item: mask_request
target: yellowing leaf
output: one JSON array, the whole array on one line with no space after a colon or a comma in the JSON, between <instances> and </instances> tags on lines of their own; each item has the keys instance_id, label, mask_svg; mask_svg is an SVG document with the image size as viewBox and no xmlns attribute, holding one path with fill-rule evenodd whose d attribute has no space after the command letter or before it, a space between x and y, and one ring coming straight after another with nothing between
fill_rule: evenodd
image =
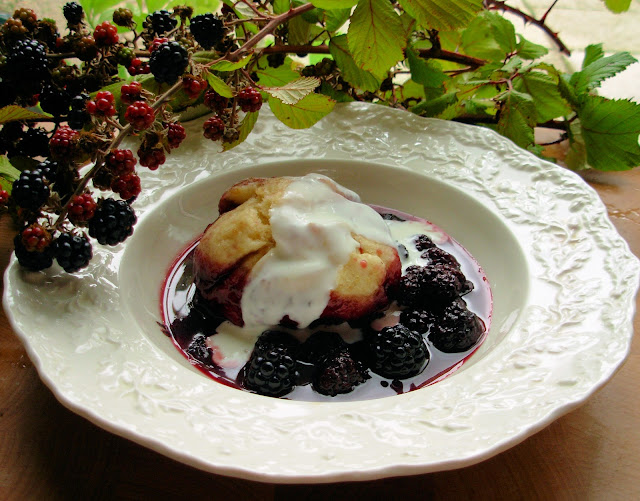
<instances>
[{"instance_id":1,"label":"yellowing leaf","mask_svg":"<svg viewBox=\"0 0 640 501\"><path fill-rule=\"evenodd\" d=\"M358 3L358 0L311 0L310 3L319 8L328 10L335 9L343 9L348 7L352 7Z\"/></svg>"},{"instance_id":2,"label":"yellowing leaf","mask_svg":"<svg viewBox=\"0 0 640 501\"><path fill-rule=\"evenodd\" d=\"M261 89L286 104L295 104L313 91L321 83L316 77L301 77L280 87L265 87Z\"/></svg>"},{"instance_id":3,"label":"yellowing leaf","mask_svg":"<svg viewBox=\"0 0 640 501\"><path fill-rule=\"evenodd\" d=\"M295 129L309 128L333 110L336 102L325 95L313 93L307 96L293 105L288 105L273 97L269 97L269 105L272 111L277 118L286 125Z\"/></svg>"},{"instance_id":4,"label":"yellowing leaf","mask_svg":"<svg viewBox=\"0 0 640 501\"><path fill-rule=\"evenodd\" d=\"M0 123L5 123L18 120L43 119L51 118L51 115L35 112L16 105L9 105L0 109Z\"/></svg>"}]
</instances>

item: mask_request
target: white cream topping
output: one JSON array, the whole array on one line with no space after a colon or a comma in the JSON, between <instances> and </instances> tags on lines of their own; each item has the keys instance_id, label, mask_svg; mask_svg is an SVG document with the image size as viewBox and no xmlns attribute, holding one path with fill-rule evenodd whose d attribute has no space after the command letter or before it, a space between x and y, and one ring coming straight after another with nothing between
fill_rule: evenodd
<instances>
[{"instance_id":1,"label":"white cream topping","mask_svg":"<svg viewBox=\"0 0 640 501\"><path fill-rule=\"evenodd\" d=\"M285 315L297 322L302 329L319 317L328 303L331 290L335 287L339 268L347 262L351 253L358 245L351 233L356 233L376 242L394 246L394 241L385 222L375 210L360 202L359 196L323 175L310 174L293 181L287 188L281 200L270 210L270 223L275 245L254 267L243 293L241 305L244 323L249 326L262 325L267 326L276 325Z\"/></svg>"}]
</instances>

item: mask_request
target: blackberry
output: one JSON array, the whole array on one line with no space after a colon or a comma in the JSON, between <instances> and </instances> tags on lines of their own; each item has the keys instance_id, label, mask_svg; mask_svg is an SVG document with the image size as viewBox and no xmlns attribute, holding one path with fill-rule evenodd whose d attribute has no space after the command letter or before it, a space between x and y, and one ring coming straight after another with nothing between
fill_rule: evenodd
<instances>
[{"instance_id":1,"label":"blackberry","mask_svg":"<svg viewBox=\"0 0 640 501\"><path fill-rule=\"evenodd\" d=\"M430 356L426 345L421 335L400 324L384 328L380 331L368 335L366 342L371 356L370 367L372 371L384 377L399 379L404 379L415 376L421 372L429 361Z\"/></svg>"},{"instance_id":2,"label":"blackberry","mask_svg":"<svg viewBox=\"0 0 640 501\"><path fill-rule=\"evenodd\" d=\"M286 54L282 53L273 53L275 54L271 54L267 55L267 61L269 66L273 68L277 68L283 65L285 61L286 57Z\"/></svg>"},{"instance_id":3,"label":"blackberry","mask_svg":"<svg viewBox=\"0 0 640 501\"><path fill-rule=\"evenodd\" d=\"M400 280L400 287L398 301L401 305L419 307L434 304L442 304L447 303L458 297L470 292L473 288L473 284L467 280L461 271L448 265L436 264L429 264L423 267L414 265L408 267Z\"/></svg>"},{"instance_id":4,"label":"blackberry","mask_svg":"<svg viewBox=\"0 0 640 501\"><path fill-rule=\"evenodd\" d=\"M167 139L169 144L171 148L178 148L182 142L186 137L186 132L184 128L181 124L177 122L172 122L167 127Z\"/></svg>"},{"instance_id":5,"label":"blackberry","mask_svg":"<svg viewBox=\"0 0 640 501\"><path fill-rule=\"evenodd\" d=\"M62 233L55 241L53 245L53 252L56 260L61 267L68 273L73 273L87 266L93 256L91 243L86 235L73 235L70 233Z\"/></svg>"},{"instance_id":6,"label":"blackberry","mask_svg":"<svg viewBox=\"0 0 640 501\"><path fill-rule=\"evenodd\" d=\"M41 251L28 251L22 243L22 239L20 233L14 237L14 248L16 257L20 265L25 268L34 271L38 271L46 269L52 266L53 262L53 252L51 244Z\"/></svg>"},{"instance_id":7,"label":"blackberry","mask_svg":"<svg viewBox=\"0 0 640 501\"><path fill-rule=\"evenodd\" d=\"M33 10L28 8L20 8L15 10L13 14L13 19L20 20L25 27L30 31L34 31L37 26L37 16Z\"/></svg>"},{"instance_id":8,"label":"blackberry","mask_svg":"<svg viewBox=\"0 0 640 501\"><path fill-rule=\"evenodd\" d=\"M266 331L259 337L249 360L242 370L242 383L245 388L254 391L258 394L277 397L282 396L293 390L298 378L297 363L294 357L295 340L283 332L275 331Z\"/></svg>"},{"instance_id":9,"label":"blackberry","mask_svg":"<svg viewBox=\"0 0 640 501\"><path fill-rule=\"evenodd\" d=\"M49 84L44 86L40 94L39 99L42 110L57 117L67 115L70 105L71 98L66 90L60 88L53 84Z\"/></svg>"},{"instance_id":10,"label":"blackberry","mask_svg":"<svg viewBox=\"0 0 640 501\"><path fill-rule=\"evenodd\" d=\"M229 99L222 96L213 90L210 89L205 92L204 99L204 104L212 110L220 113L226 109L229 103Z\"/></svg>"},{"instance_id":11,"label":"blackberry","mask_svg":"<svg viewBox=\"0 0 640 501\"><path fill-rule=\"evenodd\" d=\"M49 141L49 150L52 157L56 159L64 159L68 160L72 158L76 151L79 137L79 133L67 126L63 126L58 127L58 128Z\"/></svg>"},{"instance_id":12,"label":"blackberry","mask_svg":"<svg viewBox=\"0 0 640 501\"><path fill-rule=\"evenodd\" d=\"M243 112L257 112L261 108L262 104L262 97L259 91L252 87L246 87L238 92L237 97L237 102Z\"/></svg>"},{"instance_id":13,"label":"blackberry","mask_svg":"<svg viewBox=\"0 0 640 501\"><path fill-rule=\"evenodd\" d=\"M183 77L182 84L183 90L187 95L190 99L194 99L198 97L201 93L207 86L207 82L202 79L203 78L193 76L188 74Z\"/></svg>"},{"instance_id":14,"label":"blackberry","mask_svg":"<svg viewBox=\"0 0 640 501\"><path fill-rule=\"evenodd\" d=\"M55 182L57 176L58 168L59 167L58 162L53 161L49 159L46 159L39 164L37 168L41 171L44 178L51 183Z\"/></svg>"},{"instance_id":15,"label":"blackberry","mask_svg":"<svg viewBox=\"0 0 640 501\"><path fill-rule=\"evenodd\" d=\"M413 241L415 248L419 251L424 251L431 248L435 247L435 243L428 236L423 234L424 235L419 235L415 237Z\"/></svg>"},{"instance_id":16,"label":"blackberry","mask_svg":"<svg viewBox=\"0 0 640 501\"><path fill-rule=\"evenodd\" d=\"M137 131L143 130L149 128L153 123L155 119L155 112L151 106L144 101L136 101L128 106L125 112L125 118L132 126Z\"/></svg>"},{"instance_id":17,"label":"blackberry","mask_svg":"<svg viewBox=\"0 0 640 501\"><path fill-rule=\"evenodd\" d=\"M138 149L137 154L140 160L140 165L148 168L153 171L153 170L157 170L160 165L164 164L166 160L166 156L164 150L161 148L142 148L142 147Z\"/></svg>"},{"instance_id":18,"label":"blackberry","mask_svg":"<svg viewBox=\"0 0 640 501\"><path fill-rule=\"evenodd\" d=\"M435 321L435 316L433 312L429 310L411 309L402 311L400 318L400 323L411 330L423 334L427 333Z\"/></svg>"},{"instance_id":19,"label":"blackberry","mask_svg":"<svg viewBox=\"0 0 640 501\"><path fill-rule=\"evenodd\" d=\"M23 229L21 233L21 241L26 250L32 252L40 252L50 245L52 240L50 232L40 224L34 223Z\"/></svg>"},{"instance_id":20,"label":"blackberry","mask_svg":"<svg viewBox=\"0 0 640 501\"><path fill-rule=\"evenodd\" d=\"M212 48L224 38L225 32L223 22L211 13L207 13L193 17L190 22L189 28L191 33L195 39L204 49L208 50Z\"/></svg>"},{"instance_id":21,"label":"blackberry","mask_svg":"<svg viewBox=\"0 0 640 501\"><path fill-rule=\"evenodd\" d=\"M48 63L45 46L41 43L35 40L19 40L13 46L6 59L6 66L8 75L13 80L23 85L29 81L42 82L48 77Z\"/></svg>"},{"instance_id":22,"label":"blackberry","mask_svg":"<svg viewBox=\"0 0 640 501\"><path fill-rule=\"evenodd\" d=\"M122 27L133 27L133 15L132 11L126 8L118 8L113 12L112 19L115 24Z\"/></svg>"},{"instance_id":23,"label":"blackberry","mask_svg":"<svg viewBox=\"0 0 640 501\"><path fill-rule=\"evenodd\" d=\"M99 49L93 36L84 36L78 40L73 44L73 48L76 55L81 61L87 62L92 60L96 58L99 53Z\"/></svg>"},{"instance_id":24,"label":"blackberry","mask_svg":"<svg viewBox=\"0 0 640 501\"><path fill-rule=\"evenodd\" d=\"M141 191L141 185L139 176L133 172L131 173L125 174L117 178L112 182L111 189L116 193L124 200L129 200L133 199L139 195Z\"/></svg>"},{"instance_id":25,"label":"blackberry","mask_svg":"<svg viewBox=\"0 0 640 501\"><path fill-rule=\"evenodd\" d=\"M71 108L67 115L67 122L70 128L77 130L81 130L90 120L90 116L86 109L86 104L89 99L89 95L84 93L73 97L70 101L70 106Z\"/></svg>"},{"instance_id":26,"label":"blackberry","mask_svg":"<svg viewBox=\"0 0 640 501\"><path fill-rule=\"evenodd\" d=\"M57 51L57 41L60 35L58 31L57 26L54 20L45 18L38 22L37 27L33 37L47 46L52 51Z\"/></svg>"},{"instance_id":27,"label":"blackberry","mask_svg":"<svg viewBox=\"0 0 640 501\"><path fill-rule=\"evenodd\" d=\"M20 40L27 38L28 33L28 29L24 26L21 20L17 19L9 19L4 22L0 28L0 32L2 35L3 39L7 41L9 46L15 42L15 41Z\"/></svg>"},{"instance_id":28,"label":"blackberry","mask_svg":"<svg viewBox=\"0 0 640 501\"><path fill-rule=\"evenodd\" d=\"M131 150L127 149L114 149L105 157L105 166L114 176L118 177L133 172L137 162Z\"/></svg>"},{"instance_id":29,"label":"blackberry","mask_svg":"<svg viewBox=\"0 0 640 501\"><path fill-rule=\"evenodd\" d=\"M142 74L146 74L150 73L150 69L148 64L149 63L141 59L136 57L132 60L130 65L128 66L127 70L131 76L134 76Z\"/></svg>"},{"instance_id":30,"label":"blackberry","mask_svg":"<svg viewBox=\"0 0 640 501\"><path fill-rule=\"evenodd\" d=\"M213 141L217 141L223 137L225 129L225 124L223 120L218 116L213 116L206 120L203 125L204 137Z\"/></svg>"},{"instance_id":31,"label":"blackberry","mask_svg":"<svg viewBox=\"0 0 640 501\"><path fill-rule=\"evenodd\" d=\"M84 17L84 13L83 9L81 5L75 2L67 2L63 7L63 14L65 18L70 25L77 25L81 23Z\"/></svg>"},{"instance_id":32,"label":"blackberry","mask_svg":"<svg viewBox=\"0 0 640 501\"><path fill-rule=\"evenodd\" d=\"M445 308L433 326L429 335L429 339L438 350L448 353L457 353L467 351L477 343L485 331L485 326L481 319L475 314L468 310L466 303L461 299L453 302Z\"/></svg>"},{"instance_id":33,"label":"blackberry","mask_svg":"<svg viewBox=\"0 0 640 501\"><path fill-rule=\"evenodd\" d=\"M68 207L68 216L70 221L75 224L80 224L85 223L93 217L97 208L97 204L93 199L90 193L84 193L73 197L70 201Z\"/></svg>"},{"instance_id":34,"label":"blackberry","mask_svg":"<svg viewBox=\"0 0 640 501\"><path fill-rule=\"evenodd\" d=\"M349 393L357 386L370 378L368 372L361 362L353 358L348 349L343 349L334 351L322 360L317 369L312 382L313 389L319 393L333 397L339 394Z\"/></svg>"},{"instance_id":35,"label":"blackberry","mask_svg":"<svg viewBox=\"0 0 640 501\"><path fill-rule=\"evenodd\" d=\"M85 106L88 113L92 115L110 117L116 114L115 99L112 93L108 91L101 91L96 94L95 99L87 102Z\"/></svg>"},{"instance_id":36,"label":"blackberry","mask_svg":"<svg viewBox=\"0 0 640 501\"><path fill-rule=\"evenodd\" d=\"M97 44L104 47L107 46L115 45L118 43L119 39L117 31L117 26L105 20L104 22L95 27L93 36Z\"/></svg>"},{"instance_id":37,"label":"blackberry","mask_svg":"<svg viewBox=\"0 0 640 501\"><path fill-rule=\"evenodd\" d=\"M133 81L127 84L123 84L121 87L121 101L126 104L131 104L136 101L141 99L142 86L140 82L136 81Z\"/></svg>"},{"instance_id":38,"label":"blackberry","mask_svg":"<svg viewBox=\"0 0 640 501\"><path fill-rule=\"evenodd\" d=\"M21 173L19 178L13 183L12 190L12 198L19 207L36 211L46 202L50 194L50 190L43 176L42 171L36 169L32 171L26 170Z\"/></svg>"},{"instance_id":39,"label":"blackberry","mask_svg":"<svg viewBox=\"0 0 640 501\"><path fill-rule=\"evenodd\" d=\"M155 80L161 83L167 83L171 84L175 83L185 70L189 62L188 52L180 43L173 41L162 43L157 49L152 52L149 61L149 65L151 72L154 76Z\"/></svg>"},{"instance_id":40,"label":"blackberry","mask_svg":"<svg viewBox=\"0 0 640 501\"><path fill-rule=\"evenodd\" d=\"M186 350L187 354L196 360L208 366L212 366L212 350L206 346L206 337L200 333L195 335Z\"/></svg>"},{"instance_id":41,"label":"blackberry","mask_svg":"<svg viewBox=\"0 0 640 501\"><path fill-rule=\"evenodd\" d=\"M330 332L318 331L311 335L305 342L301 344L298 355L299 360L316 365L320 364L326 356L335 351L340 351L346 348L346 344L340 335L335 332Z\"/></svg>"},{"instance_id":42,"label":"blackberry","mask_svg":"<svg viewBox=\"0 0 640 501\"><path fill-rule=\"evenodd\" d=\"M147 16L144 22L144 27L148 29L156 35L162 35L173 30L177 24L177 20L171 17L171 14L166 10L158 10Z\"/></svg>"},{"instance_id":43,"label":"blackberry","mask_svg":"<svg viewBox=\"0 0 640 501\"><path fill-rule=\"evenodd\" d=\"M126 67L128 67L131 63L135 57L135 53L133 49L126 47L122 47L118 49L115 56L117 63Z\"/></svg>"},{"instance_id":44,"label":"blackberry","mask_svg":"<svg viewBox=\"0 0 640 501\"><path fill-rule=\"evenodd\" d=\"M133 232L133 227L137 220L134 210L131 207L126 201L108 198L100 201L93 217L89 222L89 235L97 239L100 244L114 246L126 240Z\"/></svg>"},{"instance_id":45,"label":"blackberry","mask_svg":"<svg viewBox=\"0 0 640 501\"><path fill-rule=\"evenodd\" d=\"M49 155L49 137L46 130L42 128L28 128L24 133L16 145L17 154L32 158L39 156L43 157Z\"/></svg>"},{"instance_id":46,"label":"blackberry","mask_svg":"<svg viewBox=\"0 0 640 501\"><path fill-rule=\"evenodd\" d=\"M421 254L421 258L428 260L430 264L440 264L450 266L456 269L460 270L461 266L455 257L441 248L435 246L425 250Z\"/></svg>"},{"instance_id":47,"label":"blackberry","mask_svg":"<svg viewBox=\"0 0 640 501\"><path fill-rule=\"evenodd\" d=\"M169 42L169 38L163 37L156 37L151 43L148 47L148 52L152 53L160 47L162 43Z\"/></svg>"}]
</instances>

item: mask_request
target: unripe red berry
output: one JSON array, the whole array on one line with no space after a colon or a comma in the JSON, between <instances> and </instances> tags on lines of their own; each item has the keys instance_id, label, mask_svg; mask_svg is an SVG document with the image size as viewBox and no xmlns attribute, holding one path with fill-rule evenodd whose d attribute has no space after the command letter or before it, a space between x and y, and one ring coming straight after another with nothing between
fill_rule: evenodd
<instances>
[{"instance_id":1,"label":"unripe red berry","mask_svg":"<svg viewBox=\"0 0 640 501\"><path fill-rule=\"evenodd\" d=\"M132 125L135 130L143 130L149 128L153 123L155 119L155 112L149 104L143 101L137 101L129 105L125 113L125 119Z\"/></svg>"},{"instance_id":2,"label":"unripe red berry","mask_svg":"<svg viewBox=\"0 0 640 501\"><path fill-rule=\"evenodd\" d=\"M243 112L255 112L259 110L262 105L262 97L259 91L252 87L246 87L239 91L237 95L237 100L238 104Z\"/></svg>"},{"instance_id":3,"label":"unripe red berry","mask_svg":"<svg viewBox=\"0 0 640 501\"><path fill-rule=\"evenodd\" d=\"M168 125L167 130L167 137L169 144L172 148L178 148L183 140L186 138L186 132L183 126L180 123L174 122Z\"/></svg>"},{"instance_id":4,"label":"unripe red berry","mask_svg":"<svg viewBox=\"0 0 640 501\"><path fill-rule=\"evenodd\" d=\"M35 223L30 225L21 232L22 243L26 249L31 252L42 252L52 241L51 235L42 225Z\"/></svg>"},{"instance_id":5,"label":"unripe red berry","mask_svg":"<svg viewBox=\"0 0 640 501\"><path fill-rule=\"evenodd\" d=\"M217 141L223 137L225 129L225 123L221 118L217 116L213 116L206 120L203 125L204 135L207 138L213 141Z\"/></svg>"},{"instance_id":6,"label":"unripe red berry","mask_svg":"<svg viewBox=\"0 0 640 501\"><path fill-rule=\"evenodd\" d=\"M140 165L147 167L151 170L155 170L167 160L163 149L158 148L146 149L140 148L137 153L140 160Z\"/></svg>"},{"instance_id":7,"label":"unripe red berry","mask_svg":"<svg viewBox=\"0 0 640 501\"><path fill-rule=\"evenodd\" d=\"M134 58L131 63L127 69L130 75L134 76L142 74L146 74L150 73L150 68L148 62L144 61L139 58Z\"/></svg>"},{"instance_id":8,"label":"unripe red berry","mask_svg":"<svg viewBox=\"0 0 640 501\"><path fill-rule=\"evenodd\" d=\"M206 89L207 83L201 78L190 75L185 75L182 80L182 84L184 92L192 99L194 99L198 97L202 91Z\"/></svg>"},{"instance_id":9,"label":"unripe red berry","mask_svg":"<svg viewBox=\"0 0 640 501\"><path fill-rule=\"evenodd\" d=\"M76 195L70 200L68 208L68 216L70 221L74 223L80 223L89 221L93 216L97 207L97 205L90 193L83 193L85 194Z\"/></svg>"},{"instance_id":10,"label":"unripe red berry","mask_svg":"<svg viewBox=\"0 0 640 501\"><path fill-rule=\"evenodd\" d=\"M128 149L114 149L105 157L105 167L116 177L118 177L133 172L137 161L134 156L132 151Z\"/></svg>"},{"instance_id":11,"label":"unripe red berry","mask_svg":"<svg viewBox=\"0 0 640 501\"><path fill-rule=\"evenodd\" d=\"M127 84L123 84L121 88L121 100L126 104L131 104L136 101L141 99L140 98L142 87L141 83L137 81L133 81Z\"/></svg>"},{"instance_id":12,"label":"unripe red berry","mask_svg":"<svg viewBox=\"0 0 640 501\"><path fill-rule=\"evenodd\" d=\"M93 36L97 44L101 46L109 46L117 44L119 40L117 32L117 27L109 22L105 21L95 28Z\"/></svg>"},{"instance_id":13,"label":"unripe red berry","mask_svg":"<svg viewBox=\"0 0 640 501\"><path fill-rule=\"evenodd\" d=\"M124 200L129 200L138 196L141 191L140 177L134 172L115 178L110 188Z\"/></svg>"}]
</instances>

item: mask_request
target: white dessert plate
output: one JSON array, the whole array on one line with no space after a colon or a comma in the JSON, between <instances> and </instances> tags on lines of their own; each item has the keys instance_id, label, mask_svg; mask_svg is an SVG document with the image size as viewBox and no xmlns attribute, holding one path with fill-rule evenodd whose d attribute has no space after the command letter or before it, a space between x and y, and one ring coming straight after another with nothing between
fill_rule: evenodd
<instances>
[{"instance_id":1,"label":"white dessert plate","mask_svg":"<svg viewBox=\"0 0 640 501\"><path fill-rule=\"evenodd\" d=\"M615 231L597 194L574 174L523 151L490 130L420 117L378 106L359 103L340 106L310 130L288 130L265 108L249 140L229 152L218 153L219 145L202 138L200 121L188 125L189 138L157 172L142 172L144 192L134 206L140 218L132 238L112 250L95 245L93 263L79 275L66 275L56 268L38 274L22 271L13 257L5 275L4 308L44 382L65 406L104 428L178 460L210 472L268 482L322 482L371 479L429 472L471 465L511 447L585 401L614 374L628 354L640 266L624 241ZM216 217L218 196L232 183L249 176L296 175L321 172L360 194L364 201L405 211L435 222L467 248L484 268L494 294L493 322L486 342L457 373L433 385L398 396L358 402L298 402L259 396L218 384L190 366L160 329L160 288L174 257Z\"/></svg>"}]
</instances>

